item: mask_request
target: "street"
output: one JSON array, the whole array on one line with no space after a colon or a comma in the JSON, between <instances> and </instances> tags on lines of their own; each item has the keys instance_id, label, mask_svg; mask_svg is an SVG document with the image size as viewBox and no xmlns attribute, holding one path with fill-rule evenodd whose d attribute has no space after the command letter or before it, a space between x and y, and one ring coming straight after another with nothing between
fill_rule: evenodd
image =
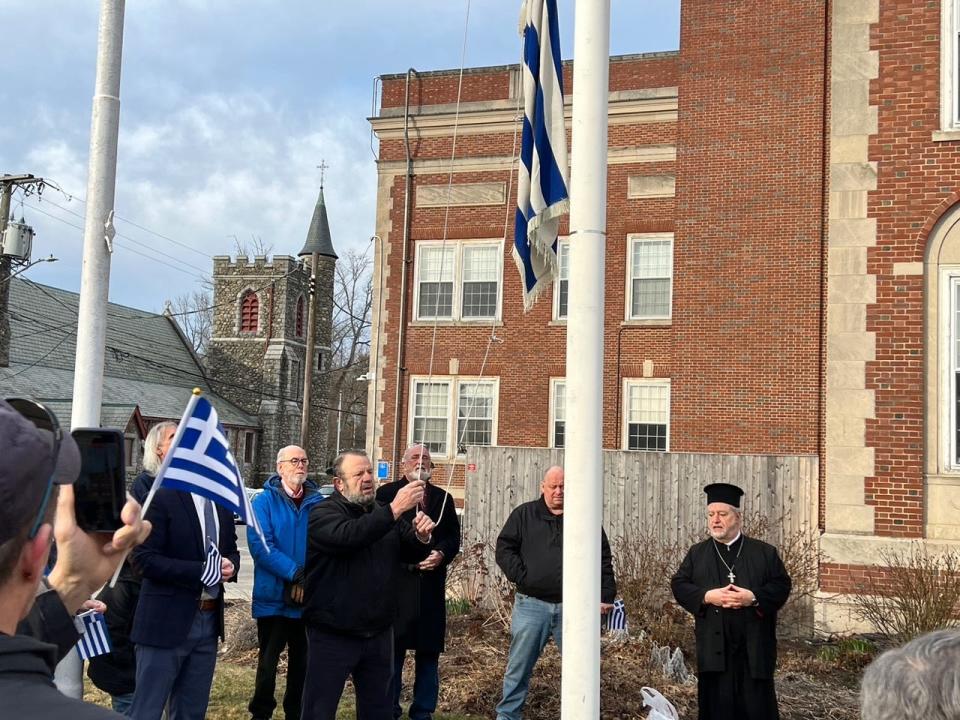
<instances>
[{"instance_id":1,"label":"street","mask_svg":"<svg viewBox=\"0 0 960 720\"><path fill-rule=\"evenodd\" d=\"M250 601L252 597L253 579L253 562L248 550L246 525L238 524L236 526L238 548L240 553L240 566L237 583L230 582L224 585L226 600L243 600Z\"/></svg>"}]
</instances>

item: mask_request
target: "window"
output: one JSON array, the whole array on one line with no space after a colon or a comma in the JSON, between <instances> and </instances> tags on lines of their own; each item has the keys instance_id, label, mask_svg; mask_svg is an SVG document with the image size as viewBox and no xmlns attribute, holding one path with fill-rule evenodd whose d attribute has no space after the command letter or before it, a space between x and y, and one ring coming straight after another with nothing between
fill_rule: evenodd
<instances>
[{"instance_id":1,"label":"window","mask_svg":"<svg viewBox=\"0 0 960 720\"><path fill-rule=\"evenodd\" d=\"M253 464L255 456L255 450L256 436L254 432L250 431L245 431L244 436L243 461L247 464Z\"/></svg>"},{"instance_id":2,"label":"window","mask_svg":"<svg viewBox=\"0 0 960 720\"><path fill-rule=\"evenodd\" d=\"M259 301L255 292L249 290L244 293L241 300L240 321L240 332L257 332L258 328L259 312Z\"/></svg>"},{"instance_id":3,"label":"window","mask_svg":"<svg viewBox=\"0 0 960 720\"><path fill-rule=\"evenodd\" d=\"M557 247L558 267L558 276L554 286L554 320L560 320L566 319L568 312L569 288L569 239L558 239Z\"/></svg>"},{"instance_id":4,"label":"window","mask_svg":"<svg viewBox=\"0 0 960 720\"><path fill-rule=\"evenodd\" d=\"M665 233L628 236L628 246L627 319L667 319L671 318L673 234Z\"/></svg>"},{"instance_id":5,"label":"window","mask_svg":"<svg viewBox=\"0 0 960 720\"><path fill-rule=\"evenodd\" d=\"M434 456L451 457L462 452L467 445L494 445L496 441L496 424L499 383L497 378L487 379L436 377L431 379L423 378L413 378L411 387L412 405L410 427L410 443L424 443Z\"/></svg>"},{"instance_id":6,"label":"window","mask_svg":"<svg viewBox=\"0 0 960 720\"><path fill-rule=\"evenodd\" d=\"M296 307L295 328L295 333L297 337L304 337L304 310L305 302L303 296L299 296Z\"/></svg>"},{"instance_id":7,"label":"window","mask_svg":"<svg viewBox=\"0 0 960 720\"><path fill-rule=\"evenodd\" d=\"M289 382L290 394L290 399L295 400L300 400L302 395L303 374L301 368L301 364L299 360L291 359L289 364L290 372Z\"/></svg>"},{"instance_id":8,"label":"window","mask_svg":"<svg viewBox=\"0 0 960 720\"><path fill-rule=\"evenodd\" d=\"M135 436L129 435L124 435L124 447L125 467L127 471L131 471L135 470L136 464L136 440Z\"/></svg>"},{"instance_id":9,"label":"window","mask_svg":"<svg viewBox=\"0 0 960 720\"><path fill-rule=\"evenodd\" d=\"M415 302L416 320L484 321L499 318L500 310L503 248L501 242L451 241L444 243L430 241L417 244Z\"/></svg>"},{"instance_id":10,"label":"window","mask_svg":"<svg viewBox=\"0 0 960 720\"><path fill-rule=\"evenodd\" d=\"M566 403L565 392L565 379L553 378L551 382L550 400L550 447L559 448L565 447L565 418L566 414L565 407Z\"/></svg>"},{"instance_id":11,"label":"window","mask_svg":"<svg viewBox=\"0 0 960 720\"><path fill-rule=\"evenodd\" d=\"M668 380L635 380L624 380L624 408L623 447L629 450L668 451L670 400L670 385Z\"/></svg>"}]
</instances>

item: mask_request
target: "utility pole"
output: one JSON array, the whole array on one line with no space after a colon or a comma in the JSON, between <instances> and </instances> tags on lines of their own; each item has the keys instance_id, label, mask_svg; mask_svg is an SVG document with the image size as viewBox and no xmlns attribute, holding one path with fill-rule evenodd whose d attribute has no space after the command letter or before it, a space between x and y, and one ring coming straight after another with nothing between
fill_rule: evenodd
<instances>
[{"instance_id":1,"label":"utility pole","mask_svg":"<svg viewBox=\"0 0 960 720\"><path fill-rule=\"evenodd\" d=\"M336 452L338 455L341 448L341 431L342 409L342 390L341 390L338 397L337 418Z\"/></svg>"},{"instance_id":2,"label":"utility pole","mask_svg":"<svg viewBox=\"0 0 960 720\"><path fill-rule=\"evenodd\" d=\"M120 86L125 0L101 0L95 92L93 98L83 256L78 313L77 341L71 427L96 427L100 425L110 267L114 231L113 226L120 105Z\"/></svg>"},{"instance_id":3,"label":"utility pole","mask_svg":"<svg viewBox=\"0 0 960 720\"><path fill-rule=\"evenodd\" d=\"M12 260L10 256L0 253L0 367L9 367L9 357L10 335L8 308ZM3 235L9 222L12 194L14 187L35 185L42 189L44 182L43 178L38 178L30 174L10 175L6 174L0 177L0 247L3 243Z\"/></svg>"}]
</instances>

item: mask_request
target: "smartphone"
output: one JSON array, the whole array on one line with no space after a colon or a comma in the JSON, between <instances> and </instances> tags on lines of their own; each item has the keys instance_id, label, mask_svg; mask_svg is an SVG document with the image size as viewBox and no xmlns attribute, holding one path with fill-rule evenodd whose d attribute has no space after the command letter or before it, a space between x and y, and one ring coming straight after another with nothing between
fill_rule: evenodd
<instances>
[{"instance_id":1,"label":"smartphone","mask_svg":"<svg viewBox=\"0 0 960 720\"><path fill-rule=\"evenodd\" d=\"M121 512L126 500L124 437L121 430L97 428L77 428L71 433L80 450L81 458L81 472L74 485L75 493L75 509L78 526L86 532L112 532L122 526Z\"/></svg>"}]
</instances>

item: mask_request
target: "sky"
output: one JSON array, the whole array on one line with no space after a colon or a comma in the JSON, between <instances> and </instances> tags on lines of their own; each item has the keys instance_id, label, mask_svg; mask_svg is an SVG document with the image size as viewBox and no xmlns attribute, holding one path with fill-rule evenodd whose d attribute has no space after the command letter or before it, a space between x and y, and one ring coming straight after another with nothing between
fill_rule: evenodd
<instances>
[{"instance_id":1,"label":"sky","mask_svg":"<svg viewBox=\"0 0 960 720\"><path fill-rule=\"evenodd\" d=\"M324 192L335 249L372 253L376 192L376 147L367 119L373 112L375 77L415 69L423 71L515 63L520 53L518 0L131 0L126 3L115 214L117 234L111 268L110 300L159 313L168 299L200 289L216 255L235 254L238 242L252 248L255 237L276 254L296 255L302 247L319 190L321 160L326 164ZM0 93L6 112L0 127L0 173L32 173L51 182L41 197L15 195L12 211L35 229L33 259L53 254L59 261L38 264L23 273L30 280L79 291L90 125L100 3L95 0L0 0L0 27L5 28L4 78ZM679 42L679 0L611 0L611 54L676 50ZM563 59L573 57L574 0L559 0Z\"/></svg>"}]
</instances>

